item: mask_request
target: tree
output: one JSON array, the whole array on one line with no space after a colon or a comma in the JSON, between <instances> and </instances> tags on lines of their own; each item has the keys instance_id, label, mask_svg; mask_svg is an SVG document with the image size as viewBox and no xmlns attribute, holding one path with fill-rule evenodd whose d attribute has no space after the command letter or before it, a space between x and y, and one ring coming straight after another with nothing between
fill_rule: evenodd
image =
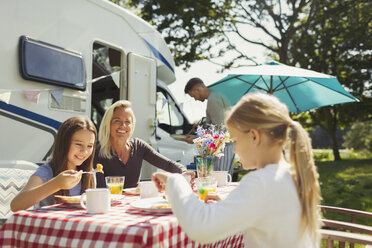
<instances>
[{"instance_id":1,"label":"tree","mask_svg":"<svg viewBox=\"0 0 372 248\"><path fill-rule=\"evenodd\" d=\"M362 101L357 104L346 104L327 107L314 111L309 111L314 125L320 125L329 135L335 159L336 160L341 160L336 139L336 133L337 127L343 128L350 125L354 120L362 120L371 118L371 86L372 82L371 75L372 53L371 55L372 43L372 5L370 1L362 0L341 0L337 1L327 0L318 2L316 13L313 17L312 21L308 23L307 29L300 32L295 36L291 45L291 53L293 60L298 62L302 67L337 76L342 85Z\"/></svg>"},{"instance_id":2,"label":"tree","mask_svg":"<svg viewBox=\"0 0 372 248\"><path fill-rule=\"evenodd\" d=\"M369 152L369 154L372 150L372 121L367 121L365 122L357 122L352 125L350 130L344 135L344 146L350 149L353 149L358 151Z\"/></svg>"},{"instance_id":3,"label":"tree","mask_svg":"<svg viewBox=\"0 0 372 248\"><path fill-rule=\"evenodd\" d=\"M206 59L217 64L221 62L219 58L228 53L231 59L221 64L221 69L227 69L255 63L255 58L249 57L249 51L235 45L237 39L266 48L270 52L270 56L280 62L291 65L295 65L336 76L342 84L348 88L352 94L366 101L365 105L370 105L371 85L371 44L372 26L371 21L372 5L369 0L275 0L202 0L198 1L188 0L123 0L114 2L123 5L134 7L144 19L151 22L164 36L175 56L176 65L181 65L188 68L191 63L197 60ZM336 138L336 130L337 126L342 128L350 124L353 116L359 119L368 116L368 111L358 108L356 104L343 104L345 105L332 106L309 112L314 125L318 125L326 130L330 138L335 160L340 160ZM266 38L260 40L251 36L249 32L252 28L260 31Z\"/></svg>"},{"instance_id":4,"label":"tree","mask_svg":"<svg viewBox=\"0 0 372 248\"><path fill-rule=\"evenodd\" d=\"M135 7L140 16L154 25L163 34L175 57L176 64L188 68L193 61L207 59L213 63L220 64L225 69L252 64L256 64L255 58L250 57L249 52L242 47L236 47L236 41L238 40L264 47L276 58L281 62L289 64L288 48L293 36L298 31L308 24L297 22L301 16L306 15L310 21L314 11L310 0L273 1L269 0L250 0L246 1L234 0L128 0L121 1L112 1L123 6ZM249 31L253 29L259 30L266 38L262 40L251 35ZM222 64L218 59L228 52L231 59Z\"/></svg>"}]
</instances>

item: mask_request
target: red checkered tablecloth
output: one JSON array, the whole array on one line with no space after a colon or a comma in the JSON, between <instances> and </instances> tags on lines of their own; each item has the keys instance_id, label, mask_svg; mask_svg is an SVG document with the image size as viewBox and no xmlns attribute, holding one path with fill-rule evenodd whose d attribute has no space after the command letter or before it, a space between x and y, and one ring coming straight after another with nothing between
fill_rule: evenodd
<instances>
[{"instance_id":1,"label":"red checkered tablecloth","mask_svg":"<svg viewBox=\"0 0 372 248\"><path fill-rule=\"evenodd\" d=\"M59 204L50 206L35 210L19 211L14 214L4 225L0 231L0 247L103 247L107 248L112 247L224 247L244 247L243 238L241 234L235 235L211 244L202 245L189 239L178 224L176 217L172 214L166 214L148 213L130 206L131 202L139 199L139 196L126 196L124 199L113 204L110 211L104 214L87 214L85 210L80 208L74 208L67 204ZM223 193L230 191L230 186L218 189Z\"/></svg>"}]
</instances>

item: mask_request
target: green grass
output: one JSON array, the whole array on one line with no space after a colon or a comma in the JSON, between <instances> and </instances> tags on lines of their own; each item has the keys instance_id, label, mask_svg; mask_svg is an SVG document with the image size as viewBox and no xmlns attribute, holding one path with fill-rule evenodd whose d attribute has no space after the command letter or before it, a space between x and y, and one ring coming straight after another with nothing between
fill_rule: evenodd
<instances>
[{"instance_id":1,"label":"green grass","mask_svg":"<svg viewBox=\"0 0 372 248\"><path fill-rule=\"evenodd\" d=\"M372 152L353 151L348 149L340 149L339 151L342 159L372 159ZM333 153L331 149L313 149L314 160L317 161L333 161L334 159Z\"/></svg>"},{"instance_id":2,"label":"green grass","mask_svg":"<svg viewBox=\"0 0 372 248\"><path fill-rule=\"evenodd\" d=\"M321 204L326 205L355 209L372 212L372 159L351 159L334 162L335 161L317 162L316 163L320 177L321 191L323 199ZM341 215L336 213L326 213L324 217L328 218L346 221L350 221L350 217ZM357 220L358 223L369 225L372 225L372 220L368 218L362 218Z\"/></svg>"},{"instance_id":3,"label":"green grass","mask_svg":"<svg viewBox=\"0 0 372 248\"><path fill-rule=\"evenodd\" d=\"M326 240L322 240L320 246L320 248L326 248ZM354 244L354 248L364 248L367 246L360 244ZM338 248L339 247L339 243L338 241L334 241L334 245L333 246L334 248ZM345 248L349 248L350 246L350 244L346 242L345 244Z\"/></svg>"},{"instance_id":4,"label":"green grass","mask_svg":"<svg viewBox=\"0 0 372 248\"><path fill-rule=\"evenodd\" d=\"M372 159L345 159L341 161L315 161L320 177L321 193L323 199L321 203L323 205L335 206L372 212ZM345 221L350 221L350 217L337 213L325 213L326 218ZM372 225L372 219L368 218L361 218L356 221L361 224ZM244 171L239 173L238 177L238 181L248 172Z\"/></svg>"},{"instance_id":5,"label":"green grass","mask_svg":"<svg viewBox=\"0 0 372 248\"><path fill-rule=\"evenodd\" d=\"M372 161L371 154L366 155L344 150L340 150L342 161L333 161L333 155L330 149L325 150L314 150L314 158L320 177L319 179L321 187L322 200L321 204L324 205L348 208L371 212L372 212ZM338 213L330 213L324 213L325 218L350 222L350 216ZM372 226L372 219L368 218L358 217L357 223ZM238 181L248 172L244 171L238 174ZM322 248L326 247L325 241L323 239L320 247ZM356 244L354 248L362 248L366 246ZM335 247L337 247L337 242L336 240Z\"/></svg>"}]
</instances>

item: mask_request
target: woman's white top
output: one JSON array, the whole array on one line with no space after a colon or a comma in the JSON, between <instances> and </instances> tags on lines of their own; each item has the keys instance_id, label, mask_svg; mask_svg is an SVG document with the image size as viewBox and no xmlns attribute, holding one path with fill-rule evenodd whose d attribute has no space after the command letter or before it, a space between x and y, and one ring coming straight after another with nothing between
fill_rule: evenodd
<instances>
[{"instance_id":1,"label":"woman's white top","mask_svg":"<svg viewBox=\"0 0 372 248\"><path fill-rule=\"evenodd\" d=\"M268 247L305 248L319 247L310 237L306 231L300 239L300 223L301 207L294 182L289 172L290 164L284 163L282 164L271 164L261 169L249 173L242 178L239 185L225 199L215 203L205 204L196 197L184 177L180 174L172 174L168 179L166 185L166 191L174 213L178 220L180 225L190 238L201 243L209 243L222 239L239 232L243 232L245 247L252 248L258 247L263 248Z\"/></svg>"}]
</instances>

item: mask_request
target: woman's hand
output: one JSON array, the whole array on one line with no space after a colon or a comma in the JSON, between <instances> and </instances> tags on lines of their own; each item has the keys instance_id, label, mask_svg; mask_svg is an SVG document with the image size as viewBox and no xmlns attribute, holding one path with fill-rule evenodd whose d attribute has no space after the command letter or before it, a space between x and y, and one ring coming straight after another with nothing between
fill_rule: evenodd
<instances>
[{"instance_id":1,"label":"woman's hand","mask_svg":"<svg viewBox=\"0 0 372 248\"><path fill-rule=\"evenodd\" d=\"M159 192L163 192L165 189L165 185L167 181L168 177L170 173L162 172L155 172L157 173L153 173L152 178L153 182L154 181L157 188Z\"/></svg>"},{"instance_id":2,"label":"woman's hand","mask_svg":"<svg viewBox=\"0 0 372 248\"><path fill-rule=\"evenodd\" d=\"M208 192L208 193L205 198L204 202L207 203L212 203L218 201L222 200L221 199L221 197L217 194L214 192Z\"/></svg>"},{"instance_id":3,"label":"woman's hand","mask_svg":"<svg viewBox=\"0 0 372 248\"><path fill-rule=\"evenodd\" d=\"M80 181L82 176L82 171L68 170L61 172L60 174L55 177L55 180L60 189L70 189L77 185Z\"/></svg>"}]
</instances>

